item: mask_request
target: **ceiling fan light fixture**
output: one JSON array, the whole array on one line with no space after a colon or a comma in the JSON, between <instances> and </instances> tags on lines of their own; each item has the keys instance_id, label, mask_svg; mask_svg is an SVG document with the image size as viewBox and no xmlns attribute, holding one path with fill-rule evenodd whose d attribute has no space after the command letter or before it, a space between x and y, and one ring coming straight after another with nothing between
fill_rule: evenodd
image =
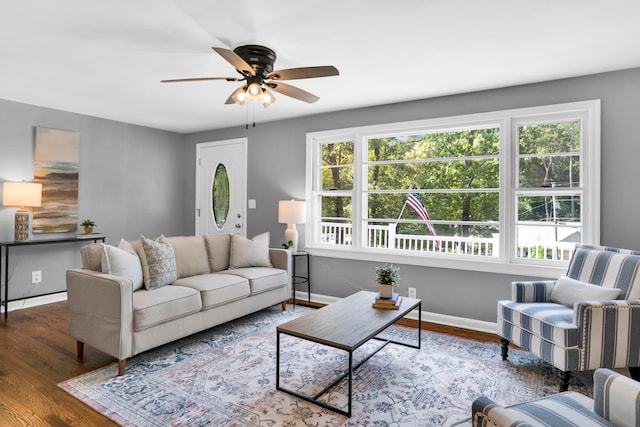
<instances>
[{"instance_id":1,"label":"ceiling fan light fixture","mask_svg":"<svg viewBox=\"0 0 640 427\"><path fill-rule=\"evenodd\" d=\"M262 104L264 108L268 108L271 105L276 101L276 99L271 92L270 92L266 89L261 89L263 90L262 97Z\"/></svg>"},{"instance_id":2,"label":"ceiling fan light fixture","mask_svg":"<svg viewBox=\"0 0 640 427\"><path fill-rule=\"evenodd\" d=\"M247 95L246 91L247 89L246 84L243 88L239 88L233 93L231 97L234 102L239 105L243 105L246 103L247 99Z\"/></svg>"},{"instance_id":3,"label":"ceiling fan light fixture","mask_svg":"<svg viewBox=\"0 0 640 427\"><path fill-rule=\"evenodd\" d=\"M259 83L252 83L250 84L249 84L246 90L246 95L248 99L248 100L253 101L260 102L262 99L263 90Z\"/></svg>"}]
</instances>

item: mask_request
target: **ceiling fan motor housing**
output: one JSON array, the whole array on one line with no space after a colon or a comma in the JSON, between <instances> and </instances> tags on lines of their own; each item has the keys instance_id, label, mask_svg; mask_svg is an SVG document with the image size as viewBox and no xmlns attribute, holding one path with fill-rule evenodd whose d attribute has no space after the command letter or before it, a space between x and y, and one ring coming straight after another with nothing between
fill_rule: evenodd
<instances>
[{"instance_id":1,"label":"ceiling fan motor housing","mask_svg":"<svg viewBox=\"0 0 640 427\"><path fill-rule=\"evenodd\" d=\"M273 66L277 56L273 50L263 46L257 45L245 45L234 48L234 52L239 56L253 68L257 76L261 77L263 80L273 70Z\"/></svg>"}]
</instances>

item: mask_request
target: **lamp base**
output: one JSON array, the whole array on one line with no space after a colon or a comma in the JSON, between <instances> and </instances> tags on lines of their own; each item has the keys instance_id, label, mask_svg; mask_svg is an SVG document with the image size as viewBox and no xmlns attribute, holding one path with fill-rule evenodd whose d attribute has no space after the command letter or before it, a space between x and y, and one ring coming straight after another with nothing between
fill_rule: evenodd
<instances>
[{"instance_id":1,"label":"lamp base","mask_svg":"<svg viewBox=\"0 0 640 427\"><path fill-rule=\"evenodd\" d=\"M29 211L16 211L15 218L15 237L14 237L16 241L21 241L28 240L29 236Z\"/></svg>"},{"instance_id":2,"label":"lamp base","mask_svg":"<svg viewBox=\"0 0 640 427\"><path fill-rule=\"evenodd\" d=\"M284 234L285 242L288 244L291 240L292 244L291 248L294 253L297 252L298 248L298 232L296 228L296 224L288 224Z\"/></svg>"}]
</instances>

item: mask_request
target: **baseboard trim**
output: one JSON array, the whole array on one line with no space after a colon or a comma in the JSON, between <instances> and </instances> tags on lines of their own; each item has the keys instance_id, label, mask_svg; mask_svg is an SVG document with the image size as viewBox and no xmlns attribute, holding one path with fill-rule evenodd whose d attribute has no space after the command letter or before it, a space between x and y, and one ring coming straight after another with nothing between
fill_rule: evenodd
<instances>
[{"instance_id":1,"label":"baseboard trim","mask_svg":"<svg viewBox=\"0 0 640 427\"><path fill-rule=\"evenodd\" d=\"M454 316L437 313L422 311L422 320L428 322L482 332L491 333L496 333L497 327L497 323L482 321L475 319ZM46 304L63 301L67 300L67 291L59 293L13 301L9 302L8 312L19 310ZM312 293L311 296L311 302L323 304L329 304L341 300L342 298ZM296 300L301 302L307 301L308 295L306 291L296 291ZM418 320L418 314L416 310L406 317L414 320ZM4 307L2 307L0 312L4 312Z\"/></svg>"},{"instance_id":2,"label":"baseboard trim","mask_svg":"<svg viewBox=\"0 0 640 427\"><path fill-rule=\"evenodd\" d=\"M67 291L42 296L32 297L13 301L9 301L8 306L8 312L34 307L38 306L67 300ZM0 308L0 312L4 314L4 306Z\"/></svg>"},{"instance_id":3,"label":"baseboard trim","mask_svg":"<svg viewBox=\"0 0 640 427\"><path fill-rule=\"evenodd\" d=\"M443 325L471 330L493 334L495 334L497 329L497 323L490 322L474 319L454 316L437 313L429 312L422 310L422 321ZM341 298L319 294L311 293L311 302L323 304L329 304L341 300ZM308 295L306 291L296 291L296 301L307 301ZM407 316L408 319L418 320L418 311L414 311Z\"/></svg>"}]
</instances>

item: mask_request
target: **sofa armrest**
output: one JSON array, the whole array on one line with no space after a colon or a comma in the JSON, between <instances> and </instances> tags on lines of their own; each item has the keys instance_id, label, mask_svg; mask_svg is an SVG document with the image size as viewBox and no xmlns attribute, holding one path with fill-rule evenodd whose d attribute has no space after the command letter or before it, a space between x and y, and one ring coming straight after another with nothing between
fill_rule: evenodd
<instances>
[{"instance_id":1,"label":"sofa armrest","mask_svg":"<svg viewBox=\"0 0 640 427\"><path fill-rule=\"evenodd\" d=\"M73 338L121 360L130 357L132 352L133 316L133 293L131 280L121 277L85 269L67 270L66 274L69 320L69 334Z\"/></svg>"},{"instance_id":2,"label":"sofa armrest","mask_svg":"<svg viewBox=\"0 0 640 427\"><path fill-rule=\"evenodd\" d=\"M269 248L269 253L271 262L273 267L276 268L282 269L287 271L287 277L289 278L289 282L288 287L290 292L292 285L292 256L290 250L275 248Z\"/></svg>"},{"instance_id":3,"label":"sofa armrest","mask_svg":"<svg viewBox=\"0 0 640 427\"><path fill-rule=\"evenodd\" d=\"M628 344L635 342L640 333L640 300L607 300L605 301L582 301L574 304L574 319L578 327L578 346L583 349L582 369L591 370L603 367L619 368L621 367L638 366L638 356Z\"/></svg>"},{"instance_id":4,"label":"sofa armrest","mask_svg":"<svg viewBox=\"0 0 640 427\"><path fill-rule=\"evenodd\" d=\"M512 301L525 303L536 302L546 302L557 281L555 280L546 280L542 281L515 281L511 283Z\"/></svg>"},{"instance_id":5,"label":"sofa armrest","mask_svg":"<svg viewBox=\"0 0 640 427\"><path fill-rule=\"evenodd\" d=\"M472 419L474 427L516 426L521 427L529 426L531 424L521 421L521 413L499 405L489 398L485 396L481 397L476 399L472 404Z\"/></svg>"},{"instance_id":6,"label":"sofa armrest","mask_svg":"<svg viewBox=\"0 0 640 427\"><path fill-rule=\"evenodd\" d=\"M594 410L597 414L611 422L617 426L638 426L640 422L640 417L638 413L638 402L640 398L640 383L618 373L605 368L601 368L596 370L594 374Z\"/></svg>"}]
</instances>

